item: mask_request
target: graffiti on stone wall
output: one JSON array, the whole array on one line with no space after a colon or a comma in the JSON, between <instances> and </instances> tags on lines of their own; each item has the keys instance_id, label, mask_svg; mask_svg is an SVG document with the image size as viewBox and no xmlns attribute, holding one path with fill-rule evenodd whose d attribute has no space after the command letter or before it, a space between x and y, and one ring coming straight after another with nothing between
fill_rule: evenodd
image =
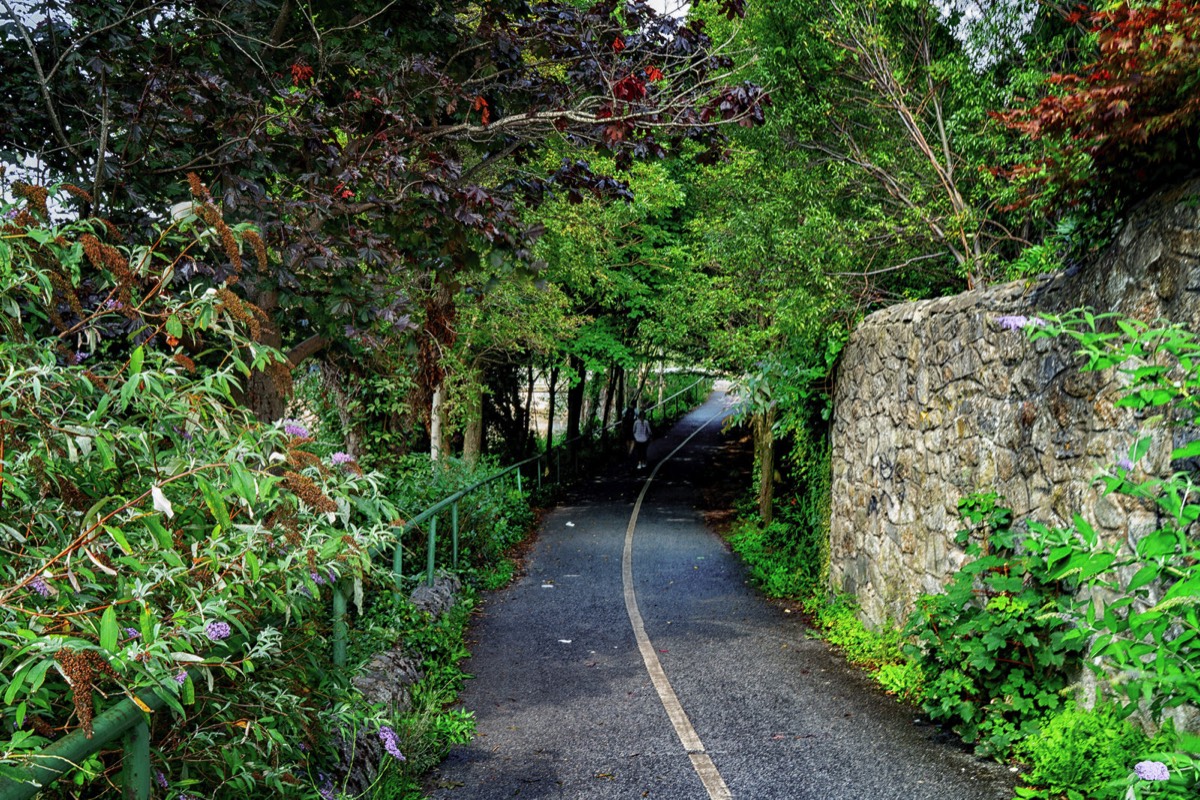
<instances>
[{"instance_id":1,"label":"graffiti on stone wall","mask_svg":"<svg viewBox=\"0 0 1200 800\"><path fill-rule=\"evenodd\" d=\"M904 478L905 472L905 465L898 461L896 451L877 450L872 460L875 465L875 471L879 486L878 493L872 495L868 503L868 515L876 515L881 505L887 508L896 509L905 501L907 494Z\"/></svg>"}]
</instances>

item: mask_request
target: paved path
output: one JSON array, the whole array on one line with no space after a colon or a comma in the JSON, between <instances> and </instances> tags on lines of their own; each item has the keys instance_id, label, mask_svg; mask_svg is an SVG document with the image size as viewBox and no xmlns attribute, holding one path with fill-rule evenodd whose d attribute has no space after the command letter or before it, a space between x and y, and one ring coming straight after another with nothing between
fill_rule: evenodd
<instances>
[{"instance_id":1,"label":"paved path","mask_svg":"<svg viewBox=\"0 0 1200 800\"><path fill-rule=\"evenodd\" d=\"M478 735L470 745L455 748L434 779L431 797L441 800L477 800L499 798L627 798L775 800L1006 800L1012 796L1009 770L935 741L936 729L914 724L914 712L884 696L823 643L807 636L804 624L752 590L738 561L705 525L697 508L699 487L718 477L703 474L717 448L725 398L719 392L650 447L652 481L618 470L600 477L546 517L523 579L487 597L475 626L464 705L477 715Z\"/></svg>"}]
</instances>

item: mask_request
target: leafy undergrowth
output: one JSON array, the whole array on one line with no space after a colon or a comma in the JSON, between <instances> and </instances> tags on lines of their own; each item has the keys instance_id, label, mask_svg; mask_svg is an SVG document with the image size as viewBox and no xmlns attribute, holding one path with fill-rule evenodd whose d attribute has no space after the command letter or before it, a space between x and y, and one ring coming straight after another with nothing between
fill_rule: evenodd
<instances>
[{"instance_id":1,"label":"leafy undergrowth","mask_svg":"<svg viewBox=\"0 0 1200 800\"><path fill-rule=\"evenodd\" d=\"M345 784L338 784L323 774L313 776L322 797L328 800L353 796L383 800L417 800L421 796L422 777L445 756L453 744L469 742L474 733L474 716L469 712L454 706L467 675L461 668L461 663L468 655L465 638L470 616L478 601L474 590L466 588L453 607L436 619L404 598L383 593L367 606L350 645L350 658L353 663L366 663L374 654L400 644L407 656L420 662L421 679L409 687L411 702L409 710L391 717L388 728L395 733L391 743L403 757L383 756L373 783L365 793L354 795Z\"/></svg>"}]
</instances>

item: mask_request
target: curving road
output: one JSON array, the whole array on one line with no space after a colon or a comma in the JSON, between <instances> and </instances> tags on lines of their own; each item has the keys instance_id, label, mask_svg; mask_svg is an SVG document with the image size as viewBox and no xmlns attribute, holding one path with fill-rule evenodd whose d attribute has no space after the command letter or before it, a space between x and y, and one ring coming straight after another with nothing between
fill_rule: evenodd
<instances>
[{"instance_id":1,"label":"curving road","mask_svg":"<svg viewBox=\"0 0 1200 800\"><path fill-rule=\"evenodd\" d=\"M463 704L477 715L478 735L470 745L455 748L431 780L430 797L442 800L492 800L496 798L629 798L775 800L1007 800L1013 796L1010 771L939 742L935 728L914 724L914 712L883 695L823 643L808 637L803 623L749 588L741 565L704 523L698 507L700 488L722 477L706 474L721 443L719 429L726 399L719 391L650 447L652 478L619 469L597 477L570 501L546 516L521 580L487 597L471 634L475 639Z\"/></svg>"}]
</instances>

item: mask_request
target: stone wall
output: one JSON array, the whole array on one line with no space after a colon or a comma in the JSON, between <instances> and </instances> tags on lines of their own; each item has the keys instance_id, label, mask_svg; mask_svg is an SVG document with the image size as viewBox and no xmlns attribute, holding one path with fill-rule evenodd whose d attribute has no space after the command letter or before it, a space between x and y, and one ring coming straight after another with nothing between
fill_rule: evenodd
<instances>
[{"instance_id":1,"label":"stone wall","mask_svg":"<svg viewBox=\"0 0 1200 800\"><path fill-rule=\"evenodd\" d=\"M1163 317L1196 328L1200 323L1200 179L1156 196L1131 216L1106 254L1089 266L1035 281L986 288L952 297L893 306L869 316L853 334L842 355L835 393L832 466L831 576L835 586L857 596L869 625L904 620L918 595L940 591L964 558L953 537L960 526L955 503L971 491L996 491L1005 497L1019 520L1028 516L1050 524L1067 524L1080 512L1110 540L1131 542L1156 527L1155 511L1098 494L1092 480L1122 457L1142 431L1133 413L1114 407L1120 377L1112 373L1079 373L1075 356L1060 343L1029 343L1022 332L1002 329L996 320L1003 315L1037 315L1085 305L1150 321ZM1165 472L1168 447L1154 447L1147 469Z\"/></svg>"}]
</instances>

